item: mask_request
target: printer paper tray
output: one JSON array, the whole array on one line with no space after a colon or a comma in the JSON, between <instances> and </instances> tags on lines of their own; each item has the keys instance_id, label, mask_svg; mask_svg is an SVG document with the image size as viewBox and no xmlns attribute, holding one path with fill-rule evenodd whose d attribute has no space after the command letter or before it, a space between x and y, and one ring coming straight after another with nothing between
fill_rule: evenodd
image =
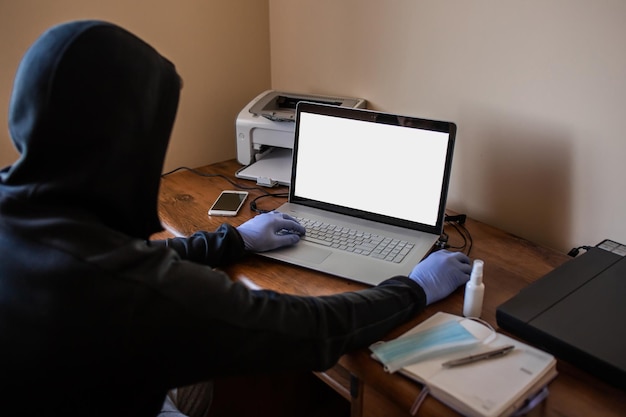
<instances>
[{"instance_id":1,"label":"printer paper tray","mask_svg":"<svg viewBox=\"0 0 626 417\"><path fill-rule=\"evenodd\" d=\"M249 165L236 173L236 177L244 179L256 181L258 183L275 182L280 185L290 186L292 159L292 150L285 148L274 148L257 161Z\"/></svg>"}]
</instances>

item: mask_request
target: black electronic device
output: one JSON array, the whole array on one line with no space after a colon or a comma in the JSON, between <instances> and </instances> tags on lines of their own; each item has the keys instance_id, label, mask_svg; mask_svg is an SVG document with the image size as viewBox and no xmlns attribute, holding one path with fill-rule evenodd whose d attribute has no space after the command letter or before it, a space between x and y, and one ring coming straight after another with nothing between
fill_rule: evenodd
<instances>
[{"instance_id":1,"label":"black electronic device","mask_svg":"<svg viewBox=\"0 0 626 417\"><path fill-rule=\"evenodd\" d=\"M626 246L610 240L606 240L581 255L558 267L523 290L497 308L496 317L498 325L503 329L617 386L626 390Z\"/></svg>"}]
</instances>

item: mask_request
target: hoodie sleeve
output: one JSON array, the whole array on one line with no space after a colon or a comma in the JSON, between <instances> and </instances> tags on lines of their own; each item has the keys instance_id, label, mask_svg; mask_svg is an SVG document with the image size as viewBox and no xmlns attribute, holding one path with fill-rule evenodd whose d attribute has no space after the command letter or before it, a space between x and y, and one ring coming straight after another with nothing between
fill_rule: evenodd
<instances>
[{"instance_id":1,"label":"hoodie sleeve","mask_svg":"<svg viewBox=\"0 0 626 417\"><path fill-rule=\"evenodd\" d=\"M162 240L149 241L150 246L157 247L167 247L172 249L177 252L181 259L190 261L213 267L227 265L240 259L245 255L244 243L236 228L228 224L223 224L214 232L199 231L188 237L181 237Z\"/></svg>"},{"instance_id":2,"label":"hoodie sleeve","mask_svg":"<svg viewBox=\"0 0 626 417\"><path fill-rule=\"evenodd\" d=\"M172 383L182 385L225 375L249 374L285 370L323 370L333 366L342 355L380 340L390 331L413 317L425 307L426 301L423 289L407 277L393 277L374 287L358 291L318 297L300 296L265 290L251 290L220 272L195 263L175 261L164 268L152 295L145 300L146 321L158 321L158 332L152 335L149 346L161 369Z\"/></svg>"}]
</instances>

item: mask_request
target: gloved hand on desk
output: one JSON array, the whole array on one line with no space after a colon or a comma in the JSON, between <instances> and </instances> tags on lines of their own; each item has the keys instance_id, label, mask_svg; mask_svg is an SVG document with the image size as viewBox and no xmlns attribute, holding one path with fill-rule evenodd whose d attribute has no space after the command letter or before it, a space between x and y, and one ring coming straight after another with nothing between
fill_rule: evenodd
<instances>
[{"instance_id":1,"label":"gloved hand on desk","mask_svg":"<svg viewBox=\"0 0 626 417\"><path fill-rule=\"evenodd\" d=\"M267 251L281 247L295 244L300 240L300 236L305 234L305 228L299 224L297 220L286 214L275 211L273 212L261 214L240 225L237 229L243 239L246 250L254 252L262 252Z\"/></svg>"},{"instance_id":2,"label":"gloved hand on desk","mask_svg":"<svg viewBox=\"0 0 626 417\"><path fill-rule=\"evenodd\" d=\"M420 285L426 292L427 306L446 297L461 285L466 283L469 279L472 268L469 258L463 253L444 250L440 250L432 253L426 258L414 267L409 277Z\"/></svg>"}]
</instances>

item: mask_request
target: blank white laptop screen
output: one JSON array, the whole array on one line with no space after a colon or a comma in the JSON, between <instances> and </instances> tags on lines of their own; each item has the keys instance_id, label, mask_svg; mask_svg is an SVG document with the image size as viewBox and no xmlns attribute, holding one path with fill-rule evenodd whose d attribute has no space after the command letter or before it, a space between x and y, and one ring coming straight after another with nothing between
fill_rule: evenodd
<instances>
[{"instance_id":1,"label":"blank white laptop screen","mask_svg":"<svg viewBox=\"0 0 626 417\"><path fill-rule=\"evenodd\" d=\"M435 227L438 223L444 185L450 136L447 132L318 114L302 111L299 115L297 151L292 195L298 198L314 200L374 214Z\"/></svg>"}]
</instances>

